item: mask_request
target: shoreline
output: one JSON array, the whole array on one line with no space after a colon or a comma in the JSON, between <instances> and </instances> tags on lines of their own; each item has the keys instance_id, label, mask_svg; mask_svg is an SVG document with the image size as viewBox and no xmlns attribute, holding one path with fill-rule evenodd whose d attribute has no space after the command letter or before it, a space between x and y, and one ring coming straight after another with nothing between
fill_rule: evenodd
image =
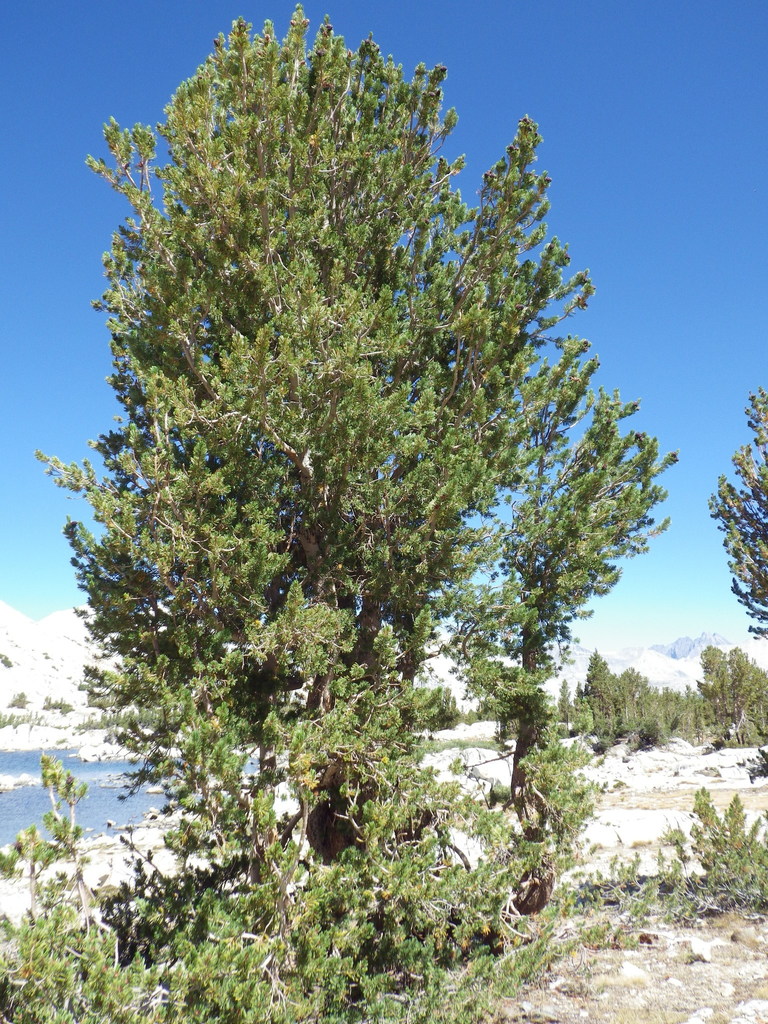
<instances>
[{"instance_id":1,"label":"shoreline","mask_svg":"<svg viewBox=\"0 0 768 1024\"><path fill-rule=\"evenodd\" d=\"M37 750L54 755L58 752L66 750L76 750L81 761L102 761L134 760L131 754L123 747L109 740L109 729L81 729L76 725L54 725L25 724L0 727L0 754L26 753Z\"/></svg>"}]
</instances>

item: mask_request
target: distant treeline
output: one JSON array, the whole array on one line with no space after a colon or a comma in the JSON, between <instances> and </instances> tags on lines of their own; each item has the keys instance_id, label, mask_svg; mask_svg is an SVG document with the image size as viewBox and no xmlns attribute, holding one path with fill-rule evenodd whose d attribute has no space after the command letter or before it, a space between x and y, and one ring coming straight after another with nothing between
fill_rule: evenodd
<instances>
[{"instance_id":1,"label":"distant treeline","mask_svg":"<svg viewBox=\"0 0 768 1024\"><path fill-rule=\"evenodd\" d=\"M579 684L572 700L567 684L563 681L558 702L558 716L568 734L594 736L596 749L605 749L621 738L626 738L634 748L647 748L677 736L696 743L710 741L719 745L727 742L742 745L765 742L768 732L768 675L738 647L726 653L715 647L708 647L701 654L702 677L695 690L689 687L682 692L652 686L647 678L631 667L619 674L611 672L604 658L595 650L590 660L584 685Z\"/></svg>"}]
</instances>

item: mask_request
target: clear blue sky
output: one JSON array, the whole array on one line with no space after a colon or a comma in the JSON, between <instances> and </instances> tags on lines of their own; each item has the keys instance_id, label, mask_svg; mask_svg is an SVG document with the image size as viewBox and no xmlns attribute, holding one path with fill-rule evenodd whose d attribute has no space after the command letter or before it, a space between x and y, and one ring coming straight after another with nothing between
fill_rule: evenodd
<instances>
[{"instance_id":1,"label":"clear blue sky","mask_svg":"<svg viewBox=\"0 0 768 1024\"><path fill-rule=\"evenodd\" d=\"M743 410L751 389L768 383L765 351L768 254L768 3L750 0L733 4L660 0L539 0L368 2L361 0L309 0L304 8L315 26L325 12L353 46L369 33L409 71L421 60L449 66L446 99L461 116L452 146L469 158L460 186L470 200L484 171L501 155L521 115L539 122L544 139L539 165L552 175L550 228L570 244L574 266L590 267L598 291L588 310L570 327L590 340L601 359L600 383L643 403L635 424L681 455L666 477L672 526L647 555L627 563L622 582L578 631L587 644L604 648L666 641L714 629L738 642L749 622L732 596L724 551L706 501L747 432ZM110 371L107 333L89 303L103 291L100 257L124 212L116 196L83 166L85 154L102 155L101 124L111 115L123 124L158 122L169 96L209 53L214 36L241 14L258 27L269 16L282 36L294 3L203 0L45 3L6 5L0 17L3 50L0 197L2 220L0 435L3 469L0 499L0 599L35 618L80 601L60 528L67 515L82 516L82 509L49 481L31 455L36 447L74 461L87 455L86 441L109 427L115 408L104 377Z\"/></svg>"}]
</instances>

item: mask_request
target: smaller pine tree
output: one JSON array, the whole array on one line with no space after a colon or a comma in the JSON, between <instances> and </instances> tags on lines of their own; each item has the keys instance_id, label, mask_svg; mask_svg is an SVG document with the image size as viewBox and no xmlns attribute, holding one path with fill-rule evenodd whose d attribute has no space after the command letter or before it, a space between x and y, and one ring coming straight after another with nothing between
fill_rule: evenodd
<instances>
[{"instance_id":1,"label":"smaller pine tree","mask_svg":"<svg viewBox=\"0 0 768 1024\"><path fill-rule=\"evenodd\" d=\"M752 441L738 450L732 459L738 482L734 484L724 476L720 477L716 494L710 500L710 510L725 535L724 542L729 558L729 567L733 575L732 590L754 621L749 630L758 635L768 635L768 465L765 460L768 449L768 393L762 387L751 397L746 413Z\"/></svg>"}]
</instances>

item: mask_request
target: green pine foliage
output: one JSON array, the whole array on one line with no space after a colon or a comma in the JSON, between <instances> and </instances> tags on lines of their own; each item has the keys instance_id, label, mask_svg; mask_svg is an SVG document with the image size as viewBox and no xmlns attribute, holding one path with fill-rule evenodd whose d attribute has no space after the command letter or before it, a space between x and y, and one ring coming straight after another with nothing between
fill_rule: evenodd
<instances>
[{"instance_id":1,"label":"green pine foliage","mask_svg":"<svg viewBox=\"0 0 768 1024\"><path fill-rule=\"evenodd\" d=\"M594 736L596 747L602 751L623 737L637 748L653 746L675 736L699 743L709 740L719 743L729 742L742 746L764 741L768 733L768 675L739 647L726 652L710 645L701 654L702 677L695 692L688 687L684 692L655 687L632 667L619 674L611 672L605 659L596 651L591 655L584 685L578 686L572 702L564 683L558 700L558 715L562 723L570 723L570 733Z\"/></svg>"},{"instance_id":2,"label":"green pine foliage","mask_svg":"<svg viewBox=\"0 0 768 1024\"><path fill-rule=\"evenodd\" d=\"M32 995L4 1011L12 1021L102 1019L106 1012L89 986L112 941L114 965L104 972L114 1020L255 1021L476 1020L492 976L503 989L547 961L546 943L533 941L524 915L542 910L590 805L574 771L579 756L558 746L541 683L590 597L608 592L618 578L616 559L640 553L659 529L651 514L665 493L655 480L674 458L660 457L655 439L623 426L638 406L592 388L598 360L560 325L593 294L587 273L567 274L568 251L546 228L548 176L533 169L540 137L529 117L481 183L476 207L466 206L454 182L463 165L440 154L457 116L440 110L446 69L418 66L411 80L368 38L353 52L326 20L312 44L299 8L282 43L269 22L258 36L241 20L172 99L157 133L167 162L156 164L157 135L147 127L104 127L109 158L88 161L131 207L104 260L109 284L100 305L109 315L120 422L92 444L98 461L80 466L46 460L58 483L88 500L97 528L67 525L79 581L88 596L90 631L117 667L93 673L94 696L125 723L121 739L142 758L143 776L162 780L177 813L166 839L180 861L177 877L141 873L103 912L109 939L83 937L70 943L73 995ZM423 734L445 711L416 684L424 661L440 639L452 650L469 688L516 739L510 800L488 809L422 767ZM59 937L45 922L28 939L53 951Z\"/></svg>"},{"instance_id":3,"label":"green pine foliage","mask_svg":"<svg viewBox=\"0 0 768 1024\"><path fill-rule=\"evenodd\" d=\"M708 792L703 788L696 795L694 805L695 822L691 835L691 853L702 869L703 877L694 874L689 879L689 891L699 911L739 909L763 912L768 906L768 846L765 829L767 820L765 815L749 824L740 798L736 795L721 816L717 811Z\"/></svg>"},{"instance_id":4,"label":"green pine foliage","mask_svg":"<svg viewBox=\"0 0 768 1024\"><path fill-rule=\"evenodd\" d=\"M41 761L42 782L51 797L51 809L42 817L49 839L34 824L20 833L7 853L0 852L0 874L12 878L22 875L29 894L29 907L22 925L12 930L5 922L6 939L0 949L0 1012L3 1020L19 1024L59 1024L79 1022L135 1024L158 1020L153 1011L165 995L156 972L137 959L132 963L121 963L116 935L104 925L93 894L85 882L84 870L87 860L83 850L83 830L76 822L76 808L88 791L57 759L43 754Z\"/></svg>"},{"instance_id":5,"label":"green pine foliage","mask_svg":"<svg viewBox=\"0 0 768 1024\"><path fill-rule=\"evenodd\" d=\"M20 833L7 854L0 854L0 873L8 877L13 877L20 872L26 877L30 896L29 917L31 922L36 922L40 906L49 908L65 901L68 895L74 898L87 931L94 922L93 895L84 880L84 867L87 862L82 852L83 829L76 823L76 807L86 794L87 786L80 782L54 757L43 754L41 760L41 779L50 796L51 809L43 815L43 823L51 839L45 838L34 824ZM40 879L44 869L58 861L65 861L71 871L68 877L61 876L44 885Z\"/></svg>"}]
</instances>

